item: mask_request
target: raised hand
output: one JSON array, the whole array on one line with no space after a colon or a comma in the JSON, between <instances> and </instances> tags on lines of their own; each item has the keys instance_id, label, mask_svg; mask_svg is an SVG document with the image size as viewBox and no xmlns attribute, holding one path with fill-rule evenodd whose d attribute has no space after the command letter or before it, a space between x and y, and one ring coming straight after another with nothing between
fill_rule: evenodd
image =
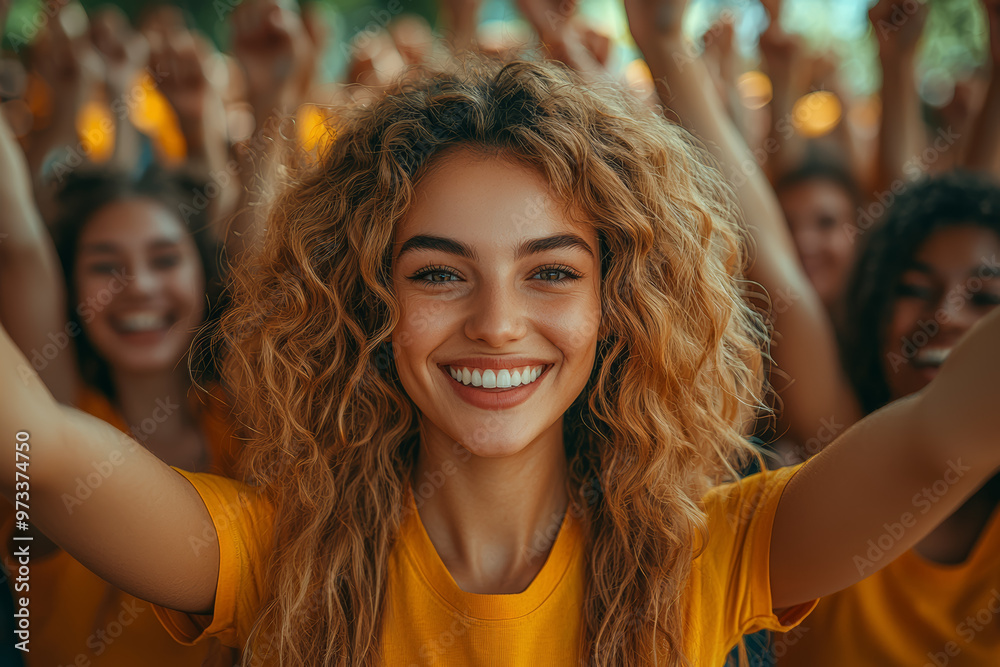
<instances>
[{"instance_id":1,"label":"raised hand","mask_svg":"<svg viewBox=\"0 0 1000 667\"><path fill-rule=\"evenodd\" d=\"M448 32L448 41L453 51L457 52L472 48L475 41L479 12L481 8L481 0L439 0L439 11Z\"/></svg>"},{"instance_id":2,"label":"raised hand","mask_svg":"<svg viewBox=\"0 0 1000 667\"><path fill-rule=\"evenodd\" d=\"M248 100L254 108L259 121L266 119L272 112L290 113L301 103L311 83L312 65L315 56L313 43L306 30L298 13L275 0L248 0L237 7L233 14L233 54L244 68L246 75Z\"/></svg>"},{"instance_id":3,"label":"raised hand","mask_svg":"<svg viewBox=\"0 0 1000 667\"><path fill-rule=\"evenodd\" d=\"M104 65L104 79L108 89L109 97L117 97L133 84L138 73L147 64L149 56L149 44L141 33L133 30L126 16L116 7L109 5L99 10L90 20L90 33L92 42Z\"/></svg>"},{"instance_id":4,"label":"raised hand","mask_svg":"<svg viewBox=\"0 0 1000 667\"><path fill-rule=\"evenodd\" d=\"M990 56L994 70L994 77L1000 66L1000 0L983 0L984 9L986 10L990 37L989 40Z\"/></svg>"},{"instance_id":5,"label":"raised hand","mask_svg":"<svg viewBox=\"0 0 1000 667\"><path fill-rule=\"evenodd\" d=\"M548 58L562 62L590 79L606 78L608 73L605 67L610 51L610 44L606 44L599 34L595 33L575 17L576 0L518 0L517 7L536 31Z\"/></svg>"},{"instance_id":6,"label":"raised hand","mask_svg":"<svg viewBox=\"0 0 1000 667\"><path fill-rule=\"evenodd\" d=\"M906 2L902 0L879 0L879 2L869 10L868 15L879 43L880 53L883 57L913 53L924 29L929 8L928 4L923 2Z\"/></svg>"},{"instance_id":7,"label":"raised hand","mask_svg":"<svg viewBox=\"0 0 1000 667\"><path fill-rule=\"evenodd\" d=\"M174 108L182 127L194 127L202 122L210 105L220 97L209 81L207 70L211 47L206 40L197 37L186 29L173 31L170 35L151 35L150 67L156 74L157 86Z\"/></svg>"},{"instance_id":8,"label":"raised hand","mask_svg":"<svg viewBox=\"0 0 1000 667\"><path fill-rule=\"evenodd\" d=\"M682 20L688 5L688 0L625 0L624 4L628 18L630 31L636 44L644 53L655 46L656 42L664 39L677 40L681 39Z\"/></svg>"},{"instance_id":9,"label":"raised hand","mask_svg":"<svg viewBox=\"0 0 1000 667\"><path fill-rule=\"evenodd\" d=\"M30 52L30 64L50 87L52 93L53 123L62 125L61 129L72 128L79 110L92 94L94 85L102 79L104 74L101 60L90 39L88 18L82 7L75 1L64 6L49 22L46 28L32 44Z\"/></svg>"},{"instance_id":10,"label":"raised hand","mask_svg":"<svg viewBox=\"0 0 1000 667\"><path fill-rule=\"evenodd\" d=\"M962 160L965 166L989 171L996 176L1000 176L1000 127L995 120L1000 112L1000 0L982 0L986 11L989 30L990 58L992 62L992 70L984 101L974 124L970 139L967 144L968 148ZM956 100L962 99L956 94Z\"/></svg>"},{"instance_id":11,"label":"raised hand","mask_svg":"<svg viewBox=\"0 0 1000 667\"><path fill-rule=\"evenodd\" d=\"M350 83L358 83L372 89L377 89L389 84L405 67L406 63L389 33L380 29L374 36L364 33L355 38L351 46L351 58L347 70L347 78ZM372 91L367 91L360 94L367 94Z\"/></svg>"}]
</instances>

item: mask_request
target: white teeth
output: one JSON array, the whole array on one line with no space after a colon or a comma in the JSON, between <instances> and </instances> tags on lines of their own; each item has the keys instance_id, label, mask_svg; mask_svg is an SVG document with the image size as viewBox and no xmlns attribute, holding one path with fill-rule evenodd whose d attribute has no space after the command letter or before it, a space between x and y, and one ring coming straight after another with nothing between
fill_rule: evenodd
<instances>
[{"instance_id":1,"label":"white teeth","mask_svg":"<svg viewBox=\"0 0 1000 667\"><path fill-rule=\"evenodd\" d=\"M544 370L546 366L526 367L519 369L501 369L497 370L487 369L483 370L464 367L458 368L448 366L448 370L453 379L465 385L475 387L507 389L529 384L537 379Z\"/></svg>"},{"instance_id":2,"label":"white teeth","mask_svg":"<svg viewBox=\"0 0 1000 667\"><path fill-rule=\"evenodd\" d=\"M121 316L117 318L118 327L125 332L134 332L158 330L164 327L167 323L166 316L149 313L135 313L125 316Z\"/></svg>"},{"instance_id":3,"label":"white teeth","mask_svg":"<svg viewBox=\"0 0 1000 667\"><path fill-rule=\"evenodd\" d=\"M934 366L941 366L951 353L951 348L928 348L920 351L916 356L915 360L919 365Z\"/></svg>"}]
</instances>

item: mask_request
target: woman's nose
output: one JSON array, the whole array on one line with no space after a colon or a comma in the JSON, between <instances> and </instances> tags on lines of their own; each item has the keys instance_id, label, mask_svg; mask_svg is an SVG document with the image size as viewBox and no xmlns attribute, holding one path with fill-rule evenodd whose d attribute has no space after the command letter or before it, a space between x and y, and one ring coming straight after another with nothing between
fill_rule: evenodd
<instances>
[{"instance_id":1,"label":"woman's nose","mask_svg":"<svg viewBox=\"0 0 1000 667\"><path fill-rule=\"evenodd\" d=\"M949 331L960 334L969 329L978 319L976 310L970 302L972 295L964 284L956 284L944 293L937 305L935 312L941 322L941 331Z\"/></svg>"},{"instance_id":2,"label":"woman's nose","mask_svg":"<svg viewBox=\"0 0 1000 667\"><path fill-rule=\"evenodd\" d=\"M474 295L470 313L465 325L465 333L471 340L480 340L495 348L499 348L510 342L518 340L525 335L525 307L514 288L498 285L485 285Z\"/></svg>"},{"instance_id":3,"label":"woman's nose","mask_svg":"<svg viewBox=\"0 0 1000 667\"><path fill-rule=\"evenodd\" d=\"M145 296L156 292L157 280L154 272L148 267L138 264L131 264L126 270L125 293L134 296Z\"/></svg>"}]
</instances>

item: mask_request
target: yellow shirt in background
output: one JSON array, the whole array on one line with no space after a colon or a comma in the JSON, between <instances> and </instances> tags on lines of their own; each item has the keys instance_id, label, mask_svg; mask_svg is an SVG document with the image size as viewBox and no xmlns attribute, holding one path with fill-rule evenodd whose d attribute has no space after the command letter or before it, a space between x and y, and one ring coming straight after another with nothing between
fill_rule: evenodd
<instances>
[{"instance_id":1,"label":"yellow shirt in background","mask_svg":"<svg viewBox=\"0 0 1000 667\"><path fill-rule=\"evenodd\" d=\"M164 631L147 602L123 592L97 576L63 550L42 557L32 556L30 563L30 588L28 592L14 592L14 597L29 596L31 621L30 651L22 655L28 667L200 667L208 655L220 655L222 647L205 644L194 647L178 644ZM192 397L192 406L201 416L200 423L210 448L211 470L232 475L239 442L233 437L234 427L217 387L212 387L212 398ZM88 389L81 389L76 403L79 409L99 418L126 433L131 431L120 415L103 395ZM13 532L14 515L8 504L2 532L5 542Z\"/></svg>"},{"instance_id":2,"label":"yellow shirt in background","mask_svg":"<svg viewBox=\"0 0 1000 667\"><path fill-rule=\"evenodd\" d=\"M876 665L918 667L992 667L1000 665L1000 512L999 508L993 514L968 558L959 565L944 565L928 561L910 549L883 569L845 590L824 598L806 621L789 633L776 637L773 650L777 667L840 667L846 665Z\"/></svg>"},{"instance_id":3,"label":"yellow shirt in background","mask_svg":"<svg viewBox=\"0 0 1000 667\"><path fill-rule=\"evenodd\" d=\"M450 665L525 666L579 664L578 643L581 631L585 573L584 535L580 524L568 512L541 571L524 592L508 595L471 594L460 590L441 561L420 520L411 496L410 509L390 558L386 613L382 619L381 640L384 665ZM729 650L743 634L761 629L790 629L809 613L816 602L799 605L777 619L771 607L768 557L773 516L783 488L798 468L789 468L757 475L713 490L705 499L710 534L706 548L695 561L685 598L685 653L693 666L721 667ZM154 610L170 633L180 641L192 642L205 637L218 637L228 646L242 647L266 598L263 582L274 510L252 487L211 475L180 472L194 485L208 507L219 535L220 571L213 616L186 614L154 606Z\"/></svg>"}]
</instances>

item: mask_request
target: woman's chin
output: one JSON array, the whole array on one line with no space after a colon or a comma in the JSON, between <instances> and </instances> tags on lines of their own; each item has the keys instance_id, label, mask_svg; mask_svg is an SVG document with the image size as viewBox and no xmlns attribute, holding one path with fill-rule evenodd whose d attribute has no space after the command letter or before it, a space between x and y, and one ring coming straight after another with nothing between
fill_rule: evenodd
<instances>
[{"instance_id":1,"label":"woman's chin","mask_svg":"<svg viewBox=\"0 0 1000 667\"><path fill-rule=\"evenodd\" d=\"M454 434L455 439L463 448L476 457L485 458L503 458L516 455L528 448L535 438L525 429L497 429L495 424L482 423L465 427L460 425L453 429L446 429L446 431Z\"/></svg>"}]
</instances>

